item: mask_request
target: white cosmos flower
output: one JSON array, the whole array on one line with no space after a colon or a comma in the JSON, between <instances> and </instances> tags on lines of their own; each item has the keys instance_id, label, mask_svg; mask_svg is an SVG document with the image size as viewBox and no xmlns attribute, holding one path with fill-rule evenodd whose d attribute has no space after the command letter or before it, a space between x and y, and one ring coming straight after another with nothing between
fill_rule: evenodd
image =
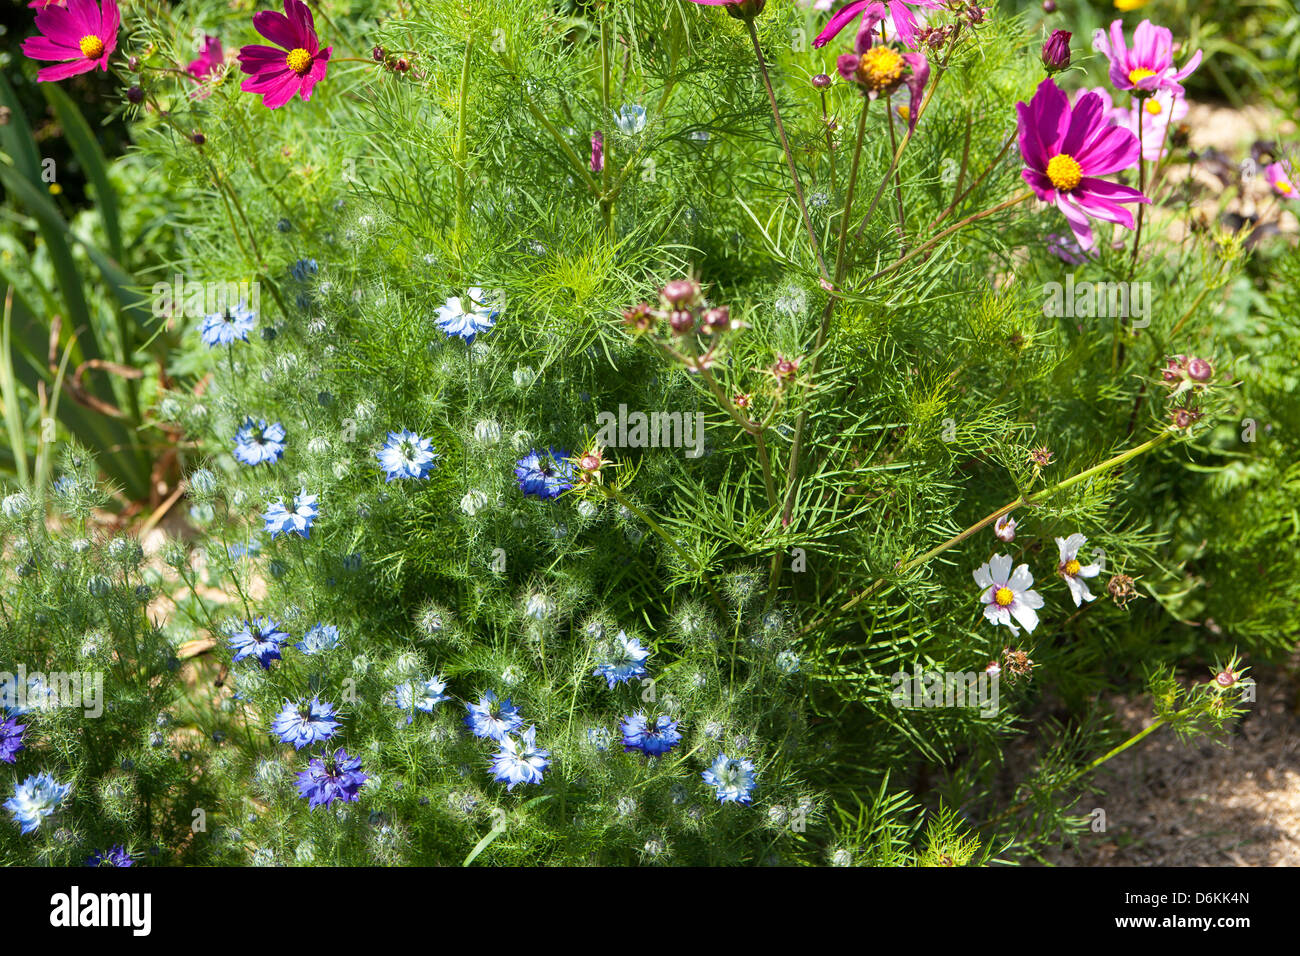
<instances>
[{"instance_id":1,"label":"white cosmos flower","mask_svg":"<svg viewBox=\"0 0 1300 956\"><path fill-rule=\"evenodd\" d=\"M1083 565L1077 558L1078 551L1087 543L1086 537L1078 532L1066 538L1056 538L1060 556L1058 572L1065 581L1077 607L1086 602L1093 601L1094 597L1082 579L1096 577L1101 571L1100 564Z\"/></svg>"},{"instance_id":2,"label":"white cosmos flower","mask_svg":"<svg viewBox=\"0 0 1300 956\"><path fill-rule=\"evenodd\" d=\"M973 572L974 581L983 589L981 600L984 605L984 616L994 625L1002 624L1008 626L1015 637L1020 633L1013 620L1032 633L1038 623L1037 609L1044 607L1044 598L1032 589L1033 579L1027 564L1021 564L1012 571L1013 560L1010 555L996 555Z\"/></svg>"},{"instance_id":3,"label":"white cosmos flower","mask_svg":"<svg viewBox=\"0 0 1300 956\"><path fill-rule=\"evenodd\" d=\"M1004 515L995 521L994 530L995 535L1000 541L1007 542L1014 541L1017 523L1015 519L1009 515Z\"/></svg>"}]
</instances>

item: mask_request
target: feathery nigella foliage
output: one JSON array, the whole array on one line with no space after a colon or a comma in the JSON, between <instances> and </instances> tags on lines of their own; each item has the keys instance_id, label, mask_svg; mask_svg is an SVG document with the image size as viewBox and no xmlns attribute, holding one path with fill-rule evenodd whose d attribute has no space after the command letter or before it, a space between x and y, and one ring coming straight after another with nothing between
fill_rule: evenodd
<instances>
[{"instance_id":1,"label":"feathery nigella foliage","mask_svg":"<svg viewBox=\"0 0 1300 956\"><path fill-rule=\"evenodd\" d=\"M0 704L0 862L419 864L923 864L1027 857L1080 826L1070 809L1092 783L1086 767L1120 743L1094 702L1152 689L1158 720L1185 735L1219 729L1241 712L1250 660L1280 658L1295 628L1296 381L1284 342L1295 333L1300 257L1197 221L1178 124L1201 59L1174 49L1161 24L1106 30L1089 65L1072 39L965 0L837 3L831 11L777 0L637 0L564 6L542 0L330 5L236 11L216 1L165 9L68 0L94 28L70 41L68 13L33 20L67 76L108 64L139 81L128 112L141 163L187 198L174 229L185 282L249 287L213 306L159 310L184 344L159 384L155 428L186 483L168 505L190 522L188 538L105 538L94 464L74 450L49 487L12 488L0 509L5 559L0 669L47 673L74 659L105 675L104 715L52 705L44 683ZM904 696L936 672L1000 688L991 708ZM1280 204L1293 198L1291 156L1275 154L1259 179ZM1035 753L1008 790L1002 756L1010 745ZM1255 264L1263 255L1286 281L1271 284Z\"/></svg>"}]
</instances>

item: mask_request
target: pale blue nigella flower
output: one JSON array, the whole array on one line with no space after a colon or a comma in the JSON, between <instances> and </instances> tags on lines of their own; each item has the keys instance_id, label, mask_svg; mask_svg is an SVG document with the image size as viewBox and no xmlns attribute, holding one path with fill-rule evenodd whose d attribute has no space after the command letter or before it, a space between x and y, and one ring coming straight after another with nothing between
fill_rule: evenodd
<instances>
[{"instance_id":1,"label":"pale blue nigella flower","mask_svg":"<svg viewBox=\"0 0 1300 956\"><path fill-rule=\"evenodd\" d=\"M241 302L238 306L227 308L221 312L205 315L201 329L201 337L203 342L210 347L229 345L236 341L247 341L249 332L255 327L256 313Z\"/></svg>"},{"instance_id":2,"label":"pale blue nigella flower","mask_svg":"<svg viewBox=\"0 0 1300 956\"><path fill-rule=\"evenodd\" d=\"M543 773L550 765L549 751L535 746L536 726L529 726L517 742L511 737L501 738L499 751L492 759L492 771L497 782L506 782L508 791L520 783L542 783Z\"/></svg>"},{"instance_id":3,"label":"pale blue nigella flower","mask_svg":"<svg viewBox=\"0 0 1300 956\"><path fill-rule=\"evenodd\" d=\"M475 736L499 741L522 725L523 720L518 711L509 698L499 702L495 692L489 690L483 695L478 704L466 703L467 712L466 723Z\"/></svg>"},{"instance_id":4,"label":"pale blue nigella flower","mask_svg":"<svg viewBox=\"0 0 1300 956\"><path fill-rule=\"evenodd\" d=\"M752 792L755 786L754 764L749 759L730 758L724 753L720 753L710 767L702 773L705 782L715 789L719 802L735 802L746 805L750 803Z\"/></svg>"},{"instance_id":5,"label":"pale blue nigella flower","mask_svg":"<svg viewBox=\"0 0 1300 956\"><path fill-rule=\"evenodd\" d=\"M318 495L308 494L304 487L294 499L294 509L291 513L285 507L281 498L269 503L262 517L266 524L264 530L274 538L280 534L297 534L305 538L309 537L311 525L318 513L317 503Z\"/></svg>"},{"instance_id":6,"label":"pale blue nigella flower","mask_svg":"<svg viewBox=\"0 0 1300 956\"><path fill-rule=\"evenodd\" d=\"M598 665L592 675L605 678L610 689L617 684L645 676L647 672L643 662L650 656L650 651L642 647L635 638L629 638L621 629L615 638L614 651L610 660Z\"/></svg>"},{"instance_id":7,"label":"pale blue nigella flower","mask_svg":"<svg viewBox=\"0 0 1300 956\"><path fill-rule=\"evenodd\" d=\"M273 721L271 729L283 743L289 743L297 750L327 740L335 734L341 725L335 718L335 706L314 696L310 701L301 700L295 703L286 699L282 710Z\"/></svg>"},{"instance_id":8,"label":"pale blue nigella flower","mask_svg":"<svg viewBox=\"0 0 1300 956\"><path fill-rule=\"evenodd\" d=\"M615 115L615 122L619 131L627 135L634 135L643 131L646 125L646 108L640 105L624 104Z\"/></svg>"},{"instance_id":9,"label":"pale blue nigella flower","mask_svg":"<svg viewBox=\"0 0 1300 956\"><path fill-rule=\"evenodd\" d=\"M306 282L308 278L317 274L318 270L318 265L316 259L300 259L293 264L290 268L290 274L297 282Z\"/></svg>"},{"instance_id":10,"label":"pale blue nigella flower","mask_svg":"<svg viewBox=\"0 0 1300 956\"><path fill-rule=\"evenodd\" d=\"M450 698L444 692L446 684L442 678L435 676L423 681L407 681L395 687L394 701L397 707L409 713L416 710L431 714L437 704ZM408 716L407 723L412 722L412 716Z\"/></svg>"},{"instance_id":11,"label":"pale blue nigella flower","mask_svg":"<svg viewBox=\"0 0 1300 956\"><path fill-rule=\"evenodd\" d=\"M283 455L286 435L284 427L278 422L269 424L264 420L255 421L249 416L235 435L234 457L242 463L253 466L278 461Z\"/></svg>"},{"instance_id":12,"label":"pale blue nigella flower","mask_svg":"<svg viewBox=\"0 0 1300 956\"><path fill-rule=\"evenodd\" d=\"M314 654L338 648L341 642L338 628L334 625L324 624L317 624L306 633L303 640L296 645L297 649L308 655Z\"/></svg>"},{"instance_id":13,"label":"pale blue nigella flower","mask_svg":"<svg viewBox=\"0 0 1300 956\"><path fill-rule=\"evenodd\" d=\"M402 478L422 479L427 477L439 456L433 448L431 439L422 437L408 430L397 432L390 432L385 444L376 455L381 466L386 474L386 481Z\"/></svg>"},{"instance_id":14,"label":"pale blue nigella flower","mask_svg":"<svg viewBox=\"0 0 1300 956\"><path fill-rule=\"evenodd\" d=\"M448 337L457 336L472 344L476 335L491 330L500 311L488 302L488 297L482 288L470 287L467 298L451 297L438 309L435 321L438 326Z\"/></svg>"},{"instance_id":15,"label":"pale blue nigella flower","mask_svg":"<svg viewBox=\"0 0 1300 956\"><path fill-rule=\"evenodd\" d=\"M47 772L43 771L37 775L28 776L22 783L15 782L13 796L4 804L20 827L23 834L31 833L40 827L44 819L53 815L71 789L71 784L61 784Z\"/></svg>"}]
</instances>

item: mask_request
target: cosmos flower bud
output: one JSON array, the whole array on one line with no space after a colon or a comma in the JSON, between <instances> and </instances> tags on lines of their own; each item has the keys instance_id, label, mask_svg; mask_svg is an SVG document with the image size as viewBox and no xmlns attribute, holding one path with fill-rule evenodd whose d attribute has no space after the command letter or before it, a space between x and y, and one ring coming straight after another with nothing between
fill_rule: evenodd
<instances>
[{"instance_id":1,"label":"cosmos flower bud","mask_svg":"<svg viewBox=\"0 0 1300 956\"><path fill-rule=\"evenodd\" d=\"M1174 428L1181 429L1187 429L1202 417L1201 412L1185 407L1181 407L1173 410L1170 414L1170 418Z\"/></svg>"},{"instance_id":2,"label":"cosmos flower bud","mask_svg":"<svg viewBox=\"0 0 1300 956\"><path fill-rule=\"evenodd\" d=\"M1050 14L1055 12L1058 8L1055 0L1043 0L1042 8L1044 12Z\"/></svg>"},{"instance_id":3,"label":"cosmos flower bud","mask_svg":"<svg viewBox=\"0 0 1300 956\"><path fill-rule=\"evenodd\" d=\"M647 303L643 302L626 310L623 315L623 322L636 333L644 333L650 331L654 326L655 318L651 309Z\"/></svg>"},{"instance_id":4,"label":"cosmos flower bud","mask_svg":"<svg viewBox=\"0 0 1300 956\"><path fill-rule=\"evenodd\" d=\"M798 372L799 358L792 359L778 354L775 362L770 366L769 371L779 386L783 386L792 380Z\"/></svg>"},{"instance_id":5,"label":"cosmos flower bud","mask_svg":"<svg viewBox=\"0 0 1300 956\"><path fill-rule=\"evenodd\" d=\"M727 13L734 18L742 20L751 20L760 14L765 8L766 0L730 0L724 4Z\"/></svg>"},{"instance_id":6,"label":"cosmos flower bud","mask_svg":"<svg viewBox=\"0 0 1300 956\"><path fill-rule=\"evenodd\" d=\"M661 291L661 296L666 306L692 306L698 301L701 291L699 284L692 279L679 279L667 283Z\"/></svg>"},{"instance_id":7,"label":"cosmos flower bud","mask_svg":"<svg viewBox=\"0 0 1300 956\"><path fill-rule=\"evenodd\" d=\"M1218 686L1226 689L1232 687L1239 679L1237 674L1230 667L1225 669L1215 676L1215 682Z\"/></svg>"},{"instance_id":8,"label":"cosmos flower bud","mask_svg":"<svg viewBox=\"0 0 1300 956\"><path fill-rule=\"evenodd\" d=\"M1043 64L1049 75L1063 71L1070 66L1071 60L1070 40L1072 35L1070 31L1059 30L1054 31L1044 44L1042 48L1041 56Z\"/></svg>"},{"instance_id":9,"label":"cosmos flower bud","mask_svg":"<svg viewBox=\"0 0 1300 956\"><path fill-rule=\"evenodd\" d=\"M994 530L995 536L1001 541L1005 543L1013 541L1015 537L1017 521L1009 515L1004 515L995 521Z\"/></svg>"},{"instance_id":10,"label":"cosmos flower bud","mask_svg":"<svg viewBox=\"0 0 1300 956\"><path fill-rule=\"evenodd\" d=\"M128 88L126 95L127 100L132 104L137 105L144 101L144 93L141 87L134 85Z\"/></svg>"},{"instance_id":11,"label":"cosmos flower bud","mask_svg":"<svg viewBox=\"0 0 1300 956\"><path fill-rule=\"evenodd\" d=\"M674 334L681 335L688 333L694 328L695 320L694 313L688 309L673 309L669 315L669 323Z\"/></svg>"},{"instance_id":12,"label":"cosmos flower bud","mask_svg":"<svg viewBox=\"0 0 1300 956\"><path fill-rule=\"evenodd\" d=\"M728 307L722 306L708 309L703 315L701 321L702 326L711 334L715 334L732 330L732 324Z\"/></svg>"},{"instance_id":13,"label":"cosmos flower bud","mask_svg":"<svg viewBox=\"0 0 1300 956\"><path fill-rule=\"evenodd\" d=\"M1213 374L1212 364L1208 361L1200 358L1189 358L1186 364L1186 369L1188 377L1193 381L1199 383L1206 383L1212 378Z\"/></svg>"},{"instance_id":14,"label":"cosmos flower bud","mask_svg":"<svg viewBox=\"0 0 1300 956\"><path fill-rule=\"evenodd\" d=\"M377 45L372 49L372 57L377 62L381 62L385 59L386 55L384 48Z\"/></svg>"},{"instance_id":15,"label":"cosmos flower bud","mask_svg":"<svg viewBox=\"0 0 1300 956\"><path fill-rule=\"evenodd\" d=\"M813 86L818 89L825 89L831 85L831 77L823 73L813 77L811 81Z\"/></svg>"}]
</instances>

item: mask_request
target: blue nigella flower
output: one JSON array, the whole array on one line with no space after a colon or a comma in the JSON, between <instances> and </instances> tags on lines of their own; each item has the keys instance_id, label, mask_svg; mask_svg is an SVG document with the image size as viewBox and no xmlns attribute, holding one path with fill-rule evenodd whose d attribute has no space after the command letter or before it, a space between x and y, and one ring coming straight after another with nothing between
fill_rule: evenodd
<instances>
[{"instance_id":1,"label":"blue nigella flower","mask_svg":"<svg viewBox=\"0 0 1300 956\"><path fill-rule=\"evenodd\" d=\"M488 297L482 288L473 287L468 290L468 298L452 297L438 308L435 321L438 326L448 337L459 336L472 345L477 334L491 330L500 311L488 303Z\"/></svg>"},{"instance_id":2,"label":"blue nigella flower","mask_svg":"<svg viewBox=\"0 0 1300 956\"><path fill-rule=\"evenodd\" d=\"M15 718L9 717L0 721L0 762L14 763L18 752L24 749L22 734L27 725L23 724L18 724Z\"/></svg>"},{"instance_id":3,"label":"blue nigella flower","mask_svg":"<svg viewBox=\"0 0 1300 956\"><path fill-rule=\"evenodd\" d=\"M327 740L335 734L341 725L335 718L335 706L327 701L321 701L317 695L309 701L301 700L295 703L286 699L284 707L273 721L271 729L283 743L288 743L299 749Z\"/></svg>"},{"instance_id":4,"label":"blue nigella flower","mask_svg":"<svg viewBox=\"0 0 1300 956\"><path fill-rule=\"evenodd\" d=\"M305 633L303 640L296 645L297 649L308 655L314 654L338 648L341 644L340 632L336 626L325 624L318 624Z\"/></svg>"},{"instance_id":5,"label":"blue nigella flower","mask_svg":"<svg viewBox=\"0 0 1300 956\"><path fill-rule=\"evenodd\" d=\"M133 860L123 845L115 845L109 849L93 853L86 861L85 866L90 867L103 867L124 868L133 866Z\"/></svg>"},{"instance_id":6,"label":"blue nigella flower","mask_svg":"<svg viewBox=\"0 0 1300 956\"><path fill-rule=\"evenodd\" d=\"M623 718L620 728L622 733L625 752L640 750L648 756L659 756L668 752L681 741L683 735L677 730L678 724L667 715L660 715L649 720L642 712L638 712Z\"/></svg>"},{"instance_id":7,"label":"blue nigella flower","mask_svg":"<svg viewBox=\"0 0 1300 956\"><path fill-rule=\"evenodd\" d=\"M297 534L305 538L309 537L310 527L318 513L317 504L318 495L308 494L304 487L294 499L294 510L291 512L286 509L281 498L269 503L262 516L265 523L265 530L273 538L280 534Z\"/></svg>"},{"instance_id":8,"label":"blue nigella flower","mask_svg":"<svg viewBox=\"0 0 1300 956\"><path fill-rule=\"evenodd\" d=\"M269 424L264 420L255 421L249 416L235 435L234 457L239 461L250 466L278 461L283 455L286 435L284 427L278 422Z\"/></svg>"},{"instance_id":9,"label":"blue nigella flower","mask_svg":"<svg viewBox=\"0 0 1300 956\"><path fill-rule=\"evenodd\" d=\"M231 559L237 559L247 556L252 556L260 554L262 545L255 538L246 543L234 543L228 546L228 553Z\"/></svg>"},{"instance_id":10,"label":"blue nigella flower","mask_svg":"<svg viewBox=\"0 0 1300 956\"><path fill-rule=\"evenodd\" d=\"M466 724L475 736L500 741L521 726L523 722L517 707L513 706L509 698L499 702L494 691L489 690L483 695L478 704L466 703L468 713Z\"/></svg>"},{"instance_id":11,"label":"blue nigella flower","mask_svg":"<svg viewBox=\"0 0 1300 956\"><path fill-rule=\"evenodd\" d=\"M290 268L290 274L297 282L306 282L308 278L318 273L318 263L313 257L312 259L301 259L295 262Z\"/></svg>"},{"instance_id":12,"label":"blue nigella flower","mask_svg":"<svg viewBox=\"0 0 1300 956\"><path fill-rule=\"evenodd\" d=\"M576 472L573 463L568 460L568 453L553 447L547 453L535 450L517 461L515 473L519 486L524 495L545 499L553 499L572 488Z\"/></svg>"},{"instance_id":13,"label":"blue nigella flower","mask_svg":"<svg viewBox=\"0 0 1300 956\"><path fill-rule=\"evenodd\" d=\"M205 316L201 329L201 339L208 347L217 347L231 344L236 341L247 341L249 332L255 327L256 313L242 302L237 306L229 307L222 311Z\"/></svg>"},{"instance_id":14,"label":"blue nigella flower","mask_svg":"<svg viewBox=\"0 0 1300 956\"><path fill-rule=\"evenodd\" d=\"M609 661L599 664L593 672L593 676L606 678L610 690L617 684L624 683L634 678L644 677L648 672L643 663L650 655L650 651L642 647L635 638L629 638L621 629L614 639L615 643L614 652Z\"/></svg>"},{"instance_id":15,"label":"blue nigella flower","mask_svg":"<svg viewBox=\"0 0 1300 956\"><path fill-rule=\"evenodd\" d=\"M624 104L615 115L615 122L619 131L627 135L634 135L644 130L646 123L646 108L640 105Z\"/></svg>"},{"instance_id":16,"label":"blue nigella flower","mask_svg":"<svg viewBox=\"0 0 1300 956\"><path fill-rule=\"evenodd\" d=\"M511 736L500 739L500 749L492 759L492 770L497 781L507 783L508 791L520 783L542 783L543 773L550 765L549 751L536 746L535 741L536 726L529 726L517 742Z\"/></svg>"},{"instance_id":17,"label":"blue nigella flower","mask_svg":"<svg viewBox=\"0 0 1300 956\"><path fill-rule=\"evenodd\" d=\"M442 678L436 676L423 681L407 681L395 687L394 700L397 707L407 712L418 711L431 714L437 704L450 698L444 692L446 684ZM414 718L408 715L407 724Z\"/></svg>"},{"instance_id":18,"label":"blue nigella flower","mask_svg":"<svg viewBox=\"0 0 1300 956\"><path fill-rule=\"evenodd\" d=\"M243 630L237 632L229 638L230 647L235 651L233 659L236 663L248 657L254 657L263 668L269 670L272 661L281 659L280 646L289 640L289 635L279 629L279 625L270 618L261 617L245 622Z\"/></svg>"},{"instance_id":19,"label":"blue nigella flower","mask_svg":"<svg viewBox=\"0 0 1300 956\"><path fill-rule=\"evenodd\" d=\"M361 758L350 758L344 749L340 748L333 755L325 754L310 761L307 769L297 775L297 785L300 795L309 799L309 807L326 806L339 799L353 803L359 799L359 790L369 777L361 770Z\"/></svg>"},{"instance_id":20,"label":"blue nigella flower","mask_svg":"<svg viewBox=\"0 0 1300 956\"><path fill-rule=\"evenodd\" d=\"M753 763L749 759L728 758L725 753L720 753L710 767L702 773L705 782L715 789L719 802L735 802L749 805L755 784L755 772Z\"/></svg>"},{"instance_id":21,"label":"blue nigella flower","mask_svg":"<svg viewBox=\"0 0 1300 956\"><path fill-rule=\"evenodd\" d=\"M376 455L380 464L386 473L386 481L390 482L399 478L409 478L422 479L427 477L439 456L434 450L431 439L422 437L408 430L397 432L390 432L385 444Z\"/></svg>"},{"instance_id":22,"label":"blue nigella flower","mask_svg":"<svg viewBox=\"0 0 1300 956\"><path fill-rule=\"evenodd\" d=\"M13 796L3 804L20 826L23 835L32 832L40 827L43 820L53 815L71 789L71 784L61 784L47 772L43 771L37 775L28 776L22 783L15 782Z\"/></svg>"}]
</instances>

